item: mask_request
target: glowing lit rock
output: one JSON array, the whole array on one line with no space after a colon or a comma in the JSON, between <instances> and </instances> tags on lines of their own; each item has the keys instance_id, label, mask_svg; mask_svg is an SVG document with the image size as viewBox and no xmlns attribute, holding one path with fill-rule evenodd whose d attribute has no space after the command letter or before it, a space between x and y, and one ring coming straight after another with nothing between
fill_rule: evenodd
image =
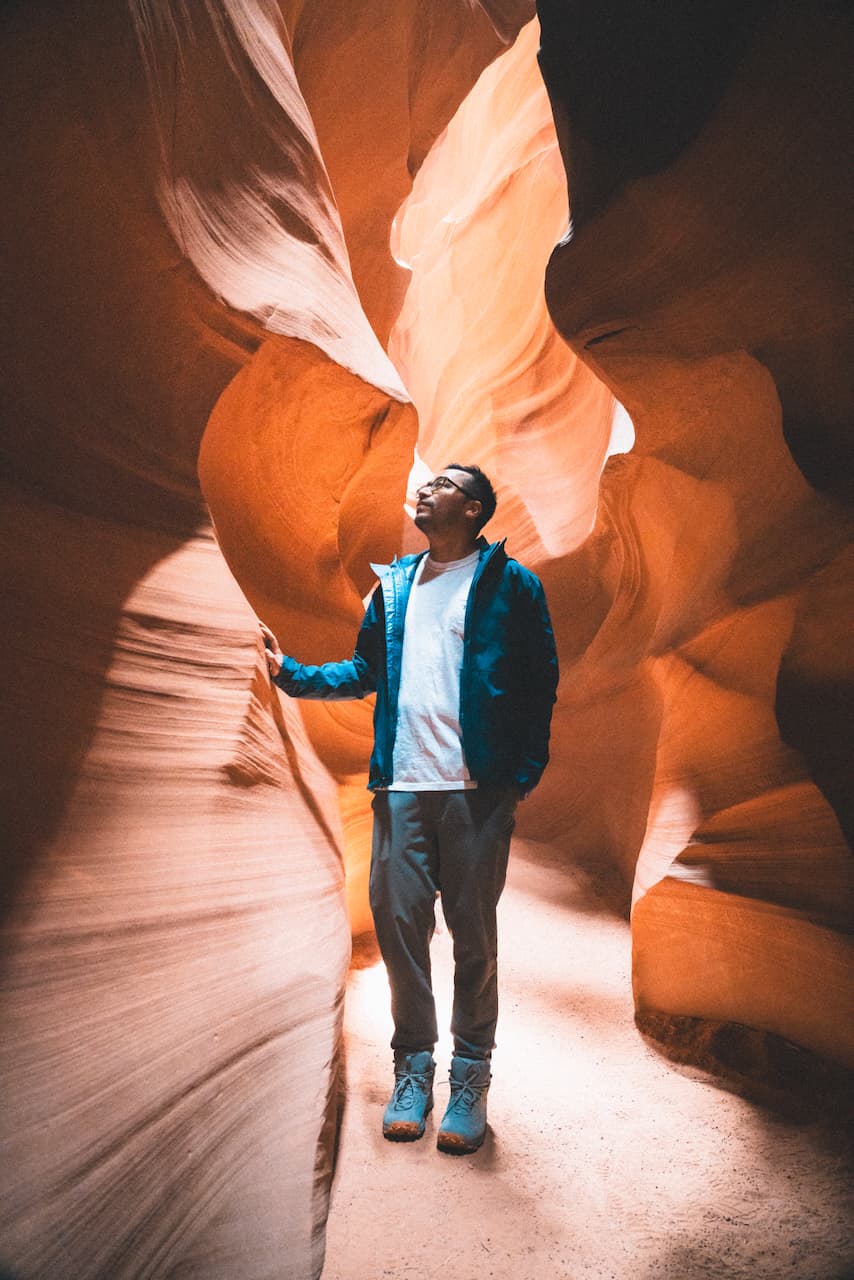
<instances>
[{"instance_id":1,"label":"glowing lit rock","mask_svg":"<svg viewBox=\"0 0 854 1280\"><path fill-rule=\"evenodd\" d=\"M573 198L574 232L568 238L557 143L531 65L535 26L483 76L425 163L396 222L393 250L413 278L389 346L420 414L419 452L437 467L453 458L479 457L498 479L500 510L493 527L546 581L561 655L562 680L553 733L552 767L520 817L520 830L567 843L567 857L616 859L634 886L635 993L642 1026L674 991L673 1015L747 1023L849 1064L854 1054L842 976L854 906L852 864L840 825L850 827L851 689L849 515L806 483L782 437L778 390L747 337L779 333L796 311L809 330L828 295L825 326L832 336L844 322L837 257L842 227L836 168L829 166L827 211L817 196L807 216L828 224L828 239L808 248L805 258L825 256L805 297L796 233L782 151L755 168L756 141L734 126L740 111L763 131L778 130L762 71L794 34L788 20L762 37L744 14L730 29L718 13L676 15L669 31L639 31L627 5L605 6L628 19L620 36L597 5L543 6L543 57ZM673 978L683 925L666 925L668 894L706 912L709 937L738 902L740 943L728 931L710 966L684 964ZM814 117L804 105L818 89L794 80L805 102L786 102L787 143L809 151L832 124L830 99ZM764 965L743 988L738 976L756 950L795 947L801 925L808 961L796 983L785 965ZM551 315L585 361L557 346L535 286L545 237L561 238L547 271ZM629 411L628 455L608 462L614 397ZM839 16L829 15L820 64L838 71ZM827 1004L801 1009L810 982L829 989ZM707 228L710 192L724 194L713 236ZM779 191L773 202L755 176L774 172ZM821 730L809 729L808 692L821 710ZM770 222L775 258L755 251ZM757 45L735 81L735 68L755 34ZM645 133L648 112L657 113L659 132ZM844 369L831 371L829 406ZM681 57L655 82L675 46ZM636 65L633 39L650 62Z\"/></svg>"},{"instance_id":2,"label":"glowing lit rock","mask_svg":"<svg viewBox=\"0 0 854 1280\"><path fill-rule=\"evenodd\" d=\"M512 552L531 563L575 549L594 525L599 478L610 440L615 398L557 336L544 304L542 282L550 245L566 226L565 182L547 98L535 63L537 28L534 22L524 29L512 52L487 69L416 178L413 191L397 220L392 245L394 255L412 269L412 282L390 340L390 349L419 413L419 451L434 467L476 456L497 484L501 503L500 531L512 533Z\"/></svg>"},{"instance_id":3,"label":"glowing lit rock","mask_svg":"<svg viewBox=\"0 0 854 1280\"><path fill-rule=\"evenodd\" d=\"M634 885L635 993L639 1015L745 1022L850 1063L850 871L842 830L850 830L850 517L806 481L841 492L847 468L849 296L838 105L846 93L851 29L842 8L687 7L669 30L640 26L626 4L539 4L555 134L534 61L535 25L488 71L433 151L429 150L481 71L532 14L529 2L401 4L283 3L103 5L6 7L8 151L0 222L6 254L3 523L5 727L15 755L4 773L3 1133L0 1259L25 1275L133 1276L144 1270L218 1277L319 1274L333 1145L338 1036L349 929L365 927L369 704L302 708L270 694L252 616L261 611L297 657L347 654L371 579L365 566L408 542L401 506L420 416L420 467L475 457L496 475L509 547L545 578L564 669L550 772L519 818L528 836L564 840L568 857L616 859ZM573 200L573 237L566 237L565 165Z\"/></svg>"},{"instance_id":4,"label":"glowing lit rock","mask_svg":"<svg viewBox=\"0 0 854 1280\"><path fill-rule=\"evenodd\" d=\"M358 753L320 721L309 735L298 707L271 695L248 597L298 650L347 646L368 582L364 563L397 547L416 424L405 390L366 317L351 276L351 260L375 310L393 297L399 267L376 251L410 173L482 67L531 15L531 5L448 3L431 37L414 2L379 41L389 6L362 6L363 27L353 35L349 10L292 3L99 5L92 0L69 10L8 5L4 180L0 225L5 250L3 560L4 728L15 754L4 767L2 1126L0 1260L18 1274L94 1276L181 1273L209 1276L319 1275L334 1140L340 1009L349 948L339 793ZM343 155L362 182L368 156L380 156L369 189L378 217L347 245L333 188L299 79L319 81L312 67L360 90L343 115L355 128L329 147L344 192ZM213 538L197 475L200 444L213 411L200 466L223 553L241 580L241 594ZM401 94L378 107L377 89L392 62ZM381 112L387 134L378 147L372 122Z\"/></svg>"},{"instance_id":5,"label":"glowing lit rock","mask_svg":"<svg viewBox=\"0 0 854 1280\"><path fill-rule=\"evenodd\" d=\"M776 1033L849 1066L854 1064L850 979L854 887L845 832L852 832L850 512L815 489L850 495L851 325L847 197L836 159L851 147L835 104L846 92L852 30L849 13L729 5L643 14L632 4L542 3L543 64L568 175L574 230L556 246L545 279L550 311L559 329L628 407L638 435L632 455L603 475L599 536L609 540L623 574L602 628L618 654L632 648L659 690L649 820L636 868L633 926L636 1001L642 1026L661 1013L745 1024Z\"/></svg>"}]
</instances>

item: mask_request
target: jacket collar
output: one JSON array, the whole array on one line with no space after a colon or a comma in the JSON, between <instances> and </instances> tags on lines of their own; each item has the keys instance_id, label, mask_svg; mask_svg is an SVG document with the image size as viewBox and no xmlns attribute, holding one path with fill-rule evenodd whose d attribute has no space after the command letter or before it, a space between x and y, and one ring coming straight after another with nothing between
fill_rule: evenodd
<instances>
[{"instance_id":1,"label":"jacket collar","mask_svg":"<svg viewBox=\"0 0 854 1280\"><path fill-rule=\"evenodd\" d=\"M370 567L377 577L381 580L391 572L398 569L407 572L419 563L428 553L428 548L423 551L410 554L400 558L395 557L390 564L383 564L371 563ZM481 535L477 541L476 546L479 553L479 560L478 569L481 570L497 553L507 558L504 550L506 539L490 543Z\"/></svg>"}]
</instances>

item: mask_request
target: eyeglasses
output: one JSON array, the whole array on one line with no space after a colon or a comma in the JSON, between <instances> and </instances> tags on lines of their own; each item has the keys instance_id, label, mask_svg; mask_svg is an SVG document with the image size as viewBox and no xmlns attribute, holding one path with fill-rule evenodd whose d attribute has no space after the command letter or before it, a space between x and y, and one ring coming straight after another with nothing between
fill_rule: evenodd
<instances>
[{"instance_id":1,"label":"eyeglasses","mask_svg":"<svg viewBox=\"0 0 854 1280\"><path fill-rule=\"evenodd\" d=\"M462 492L472 500L476 500L469 490L458 484L446 476L439 476L418 486L417 492L424 490L428 490L433 493L437 492L444 489L453 488L457 489Z\"/></svg>"}]
</instances>

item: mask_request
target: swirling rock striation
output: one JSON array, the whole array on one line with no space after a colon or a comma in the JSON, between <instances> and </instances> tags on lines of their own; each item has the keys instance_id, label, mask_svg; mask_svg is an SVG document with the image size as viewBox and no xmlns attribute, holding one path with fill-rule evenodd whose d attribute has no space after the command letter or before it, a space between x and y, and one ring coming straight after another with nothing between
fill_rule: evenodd
<instances>
[{"instance_id":1,"label":"swirling rock striation","mask_svg":"<svg viewBox=\"0 0 854 1280\"><path fill-rule=\"evenodd\" d=\"M6 246L3 435L4 727L15 750L3 771L2 1119L0 1261L20 1276L319 1275L334 1142L341 1003L351 927L365 927L367 705L299 708L271 694L253 624L260 611L300 658L346 653L371 581L366 562L389 557L410 537L402 506L417 434L422 467L476 455L496 476L510 549L542 573L552 603L563 669L551 771L520 817L528 837L560 842L577 861L616 860L635 889L632 922L638 1021L666 1039L692 1024L745 1024L850 1066L851 790L851 515L841 502L850 474L850 305L840 109L852 27L843 6L749 5L639 10L623 3L541 3L543 90L529 0L351 5L299 0L85 2L7 6L1 18L8 70L2 235Z\"/></svg>"},{"instance_id":2,"label":"swirling rock striation","mask_svg":"<svg viewBox=\"0 0 854 1280\"><path fill-rule=\"evenodd\" d=\"M606 536L626 563L616 593L620 631L607 615L602 630L619 652L630 634L659 698L648 824L636 867L633 924L636 1002L640 1021L668 1014L761 1027L851 1067L850 972L854 893L850 847L853 749L851 730L851 529L850 448L852 310L846 178L837 160L850 149L850 118L838 109L845 95L853 25L843 6L751 5L688 11L665 5L641 31L636 7L622 3L557 5L540 0L543 68L568 173L573 221L548 263L545 291L556 326L630 410L638 435L633 454L603 476L603 508L614 511Z\"/></svg>"},{"instance_id":3,"label":"swirling rock striation","mask_svg":"<svg viewBox=\"0 0 854 1280\"><path fill-rule=\"evenodd\" d=\"M444 4L446 22L430 26L419 6L363 5L354 31L351 7L259 1L5 6L0 22L7 64L2 229L7 258L4 282L3 574L4 728L15 751L3 768L2 1176L0 1263L26 1276L319 1275L334 1140L341 1001L349 951L338 784L327 768L353 753L309 736L298 709L271 695L248 601L294 642L327 652L351 639L369 560L390 556L398 544L416 421L406 393L378 338L400 269L377 248L422 156L480 70L514 35L531 4ZM376 90L394 67L395 101L380 104ZM377 218L358 192L369 169Z\"/></svg>"}]
</instances>

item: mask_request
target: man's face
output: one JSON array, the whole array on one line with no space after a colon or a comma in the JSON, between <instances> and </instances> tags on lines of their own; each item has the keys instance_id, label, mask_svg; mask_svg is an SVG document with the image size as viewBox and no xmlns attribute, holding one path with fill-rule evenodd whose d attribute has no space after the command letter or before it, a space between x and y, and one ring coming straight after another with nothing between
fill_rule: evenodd
<instances>
[{"instance_id":1,"label":"man's face","mask_svg":"<svg viewBox=\"0 0 854 1280\"><path fill-rule=\"evenodd\" d=\"M476 519L480 512L480 503L466 492L471 478L467 473L450 468L438 473L433 482L419 487L417 491L417 502L414 522L417 528L428 536L432 532L450 532L456 529L470 529L474 534Z\"/></svg>"}]
</instances>

